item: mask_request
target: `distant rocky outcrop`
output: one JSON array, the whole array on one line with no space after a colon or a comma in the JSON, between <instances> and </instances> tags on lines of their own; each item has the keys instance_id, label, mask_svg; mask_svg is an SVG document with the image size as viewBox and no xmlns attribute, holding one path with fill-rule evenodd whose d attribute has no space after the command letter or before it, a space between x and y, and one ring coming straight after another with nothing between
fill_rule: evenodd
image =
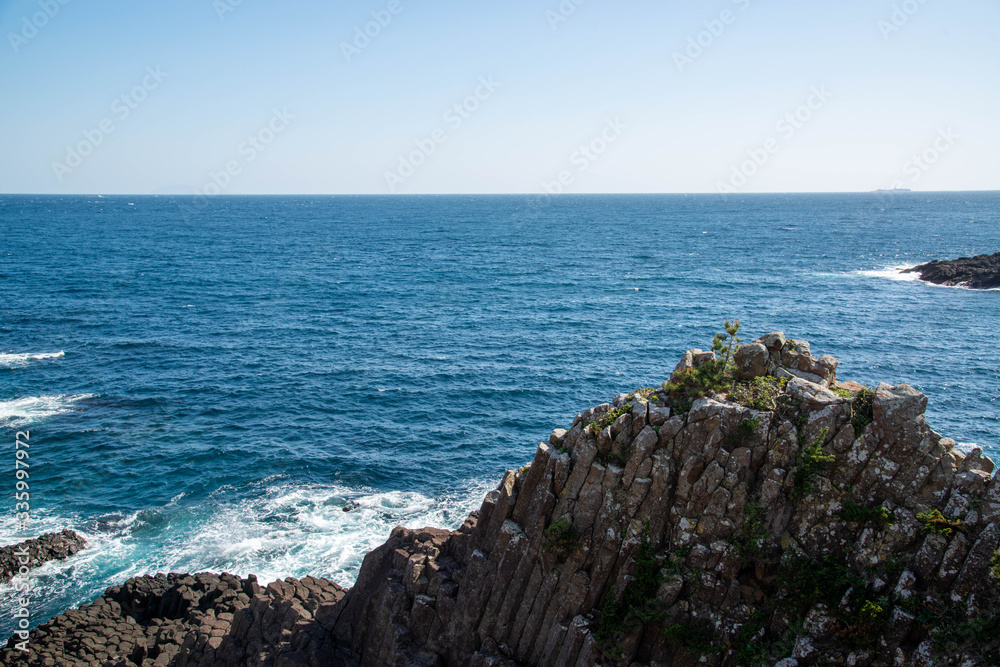
<instances>
[{"instance_id":1,"label":"distant rocky outcrop","mask_svg":"<svg viewBox=\"0 0 1000 667\"><path fill-rule=\"evenodd\" d=\"M938 260L917 266L905 272L919 273L921 279L934 284L950 286L960 286L972 289L995 289L1000 288L1000 252L992 255L980 255L973 257L964 257L954 260Z\"/></svg>"},{"instance_id":2,"label":"distant rocky outcrop","mask_svg":"<svg viewBox=\"0 0 1000 667\"><path fill-rule=\"evenodd\" d=\"M837 360L812 356L808 343L770 334L738 349L725 388L700 391L696 379L713 377L714 353L686 353L670 385L624 394L578 415L568 430L556 429L525 468L509 472L459 530L396 528L386 543L369 553L350 592L322 580L280 582L262 590L251 580L204 575L136 580L110 590L94 605L59 617L32 634L31 656L0 652L2 664L174 665L557 666L820 665L1000 665L1000 484L992 475L994 464L976 448L966 455L925 423L926 397L907 385L867 387L836 380Z\"/></svg>"},{"instance_id":3,"label":"distant rocky outcrop","mask_svg":"<svg viewBox=\"0 0 1000 667\"><path fill-rule=\"evenodd\" d=\"M86 542L81 536L71 530L64 530L60 532L49 533L35 539L30 539L19 544L0 548L0 583L6 583L22 572L22 568L33 569L51 560L63 560L85 548Z\"/></svg>"}]
</instances>

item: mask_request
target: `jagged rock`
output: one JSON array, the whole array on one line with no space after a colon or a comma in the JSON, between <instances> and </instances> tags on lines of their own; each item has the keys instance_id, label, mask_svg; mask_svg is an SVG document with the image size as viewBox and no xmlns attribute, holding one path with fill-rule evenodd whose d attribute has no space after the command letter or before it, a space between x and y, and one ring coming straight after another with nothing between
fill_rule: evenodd
<instances>
[{"instance_id":1,"label":"jagged rock","mask_svg":"<svg viewBox=\"0 0 1000 667\"><path fill-rule=\"evenodd\" d=\"M1000 288L1000 252L992 255L980 255L973 257L964 257L954 260L937 260L908 269L906 272L918 273L921 279L935 284L953 286L963 286L972 289L993 289Z\"/></svg>"},{"instance_id":2,"label":"jagged rock","mask_svg":"<svg viewBox=\"0 0 1000 667\"><path fill-rule=\"evenodd\" d=\"M528 475L515 478L518 495L548 508L516 526L516 542L492 539L495 525L518 517L484 509L455 547L448 536L437 558L464 572L454 608L434 623L441 637L434 650L443 664L463 664L489 643L509 647L503 658L520 664L571 665L649 663L693 664L691 647L662 640L663 628L705 618L717 634L712 645L728 647L768 597L783 599L782 563L813 562L837 553L838 566L856 576L909 564L903 575L873 574L866 583L870 602L888 591L889 608L876 612L884 617L882 629L868 640L871 649L857 650L842 638L861 631L862 604L845 593L842 605L824 611L820 602L801 612L808 631L795 642L794 656L771 656L784 664L811 664L819 655L858 665L915 654L922 634L913 635L914 616L895 602L950 594L961 597L979 581L988 600L997 592L985 574L1000 537L995 523L947 538L926 532L915 516L934 507L945 510L950 498L978 499L981 511L1000 514L1000 492L987 477L993 466L980 452L963 458L923 422L926 398L906 385L879 387L869 435L856 439L850 424L852 400L827 390L836 384L836 359L812 357L809 345L775 333L743 348L741 377L755 376L763 365L771 374L792 376L785 391L800 415L798 428L775 417L762 423L741 447L726 439L752 412L719 398L695 400L686 416L667 418L669 406L654 402L641 411L649 422L640 430L615 427L604 438L571 440L569 482L557 492L551 480L560 468L552 453L540 448ZM597 638L602 618L636 581L640 546L646 538L660 565L678 569L658 581L647 604L662 604L660 612L609 644ZM379 559L364 563L363 571L389 572L389 578L363 578L369 588L357 594L358 609L338 623L341 640L352 639L361 663L374 665L357 638L383 634L376 609L391 592L390 552L418 548L414 535L402 531ZM796 492L803 446L826 431L825 450L835 460L816 474L806 494ZM763 562L744 561L736 552L750 524L746 518L750 501L759 508L758 548L773 555ZM841 518L844 499L853 494L856 508L891 507L892 521L881 524ZM574 543L555 554L548 537L556 519L572 524ZM595 461L594 449L612 450L631 452L624 469ZM410 663L430 645L416 642L396 646L397 659ZM407 625L412 602L405 598L389 605L403 610L393 623ZM700 661L718 665L731 658L725 651L701 656ZM783 633L777 614L761 633ZM677 368L694 368L698 355L692 350ZM647 431L660 428L654 444ZM475 586L465 598L461 589Z\"/></svg>"},{"instance_id":3,"label":"jagged rock","mask_svg":"<svg viewBox=\"0 0 1000 667\"><path fill-rule=\"evenodd\" d=\"M355 586L347 593L324 580L285 580L261 589L254 581L210 575L157 577L131 581L86 607L53 620L32 637L39 664L49 664L182 665L456 665L465 666L732 665L745 645L777 665L993 664L1000 647L998 632L972 643L934 620L946 608L948 623L990 628L1000 622L1000 586L994 577L1000 540L1000 485L991 476L994 464L978 450L964 456L925 423L926 397L906 385L880 385L870 406L871 423L855 432L856 399L828 388L862 389L836 380L836 359L812 356L809 344L774 333L760 338L736 356L742 377L790 376L773 414L729 402L725 392L675 403L643 393L627 394L579 414L569 430L556 429L528 467L510 472L458 531L395 528L387 542L366 556ZM596 432L587 427L613 407L621 411L615 422ZM705 353L690 351L678 368L693 367ZM21 659L8 649L0 659Z\"/></svg>"},{"instance_id":4,"label":"jagged rock","mask_svg":"<svg viewBox=\"0 0 1000 667\"><path fill-rule=\"evenodd\" d=\"M75 532L67 529L60 532L48 533L36 539L31 539L13 546L0 547L0 583L8 582L20 573L29 571L51 560L63 560L85 548L87 542Z\"/></svg>"},{"instance_id":5,"label":"jagged rock","mask_svg":"<svg viewBox=\"0 0 1000 667\"><path fill-rule=\"evenodd\" d=\"M349 664L350 657L341 651L342 658L330 636L334 618L330 613L346 591L332 582L310 577L273 582L262 589L253 577L242 579L233 575L204 573L193 575L176 574L134 578L109 589L93 603L56 617L31 632L27 652L16 649L18 638L13 636L0 654L0 664L33 666L62 665L103 665L121 667L172 665L185 666L290 665Z\"/></svg>"},{"instance_id":6,"label":"jagged rock","mask_svg":"<svg viewBox=\"0 0 1000 667\"><path fill-rule=\"evenodd\" d=\"M780 354L786 342L785 334L782 332L771 332L760 337L754 342L758 342L764 345L772 356Z\"/></svg>"}]
</instances>

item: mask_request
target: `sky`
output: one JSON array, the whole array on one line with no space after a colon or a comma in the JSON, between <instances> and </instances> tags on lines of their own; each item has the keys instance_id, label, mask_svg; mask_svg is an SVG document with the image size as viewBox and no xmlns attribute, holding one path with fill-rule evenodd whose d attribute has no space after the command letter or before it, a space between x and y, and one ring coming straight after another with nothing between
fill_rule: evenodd
<instances>
[{"instance_id":1,"label":"sky","mask_svg":"<svg viewBox=\"0 0 1000 667\"><path fill-rule=\"evenodd\" d=\"M835 192L901 187L917 190L1000 190L1000 0L848 0L803 3L789 0L719 0L693 3L676 0L504 0L380 0L348 2L241 0L0 0L0 122L0 193L303 194Z\"/></svg>"}]
</instances>

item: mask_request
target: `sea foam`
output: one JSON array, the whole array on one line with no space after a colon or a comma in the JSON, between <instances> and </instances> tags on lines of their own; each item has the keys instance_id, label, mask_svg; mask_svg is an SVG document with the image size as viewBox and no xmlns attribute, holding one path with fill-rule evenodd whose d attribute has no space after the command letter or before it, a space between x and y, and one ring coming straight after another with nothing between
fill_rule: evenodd
<instances>
[{"instance_id":1,"label":"sea foam","mask_svg":"<svg viewBox=\"0 0 1000 667\"><path fill-rule=\"evenodd\" d=\"M35 361L60 358L65 356L64 350L52 353L0 353L0 369L10 369L19 368L27 366L30 362Z\"/></svg>"},{"instance_id":2,"label":"sea foam","mask_svg":"<svg viewBox=\"0 0 1000 667\"><path fill-rule=\"evenodd\" d=\"M77 409L76 404L80 401L93 398L93 394L81 394L77 395L45 395L34 397L28 397L6 401L0 401L0 427L20 428L38 422L56 415L73 411Z\"/></svg>"},{"instance_id":3,"label":"sea foam","mask_svg":"<svg viewBox=\"0 0 1000 667\"><path fill-rule=\"evenodd\" d=\"M414 528L429 526L458 528L472 510L478 509L484 495L495 486L496 480L483 480L435 498L414 491L376 491L336 484L299 485L273 478L241 490L239 500L227 486L210 495L209 500L184 506L180 497L161 507L108 516L86 517L43 509L33 515L32 534L74 529L89 542L87 548L67 560L50 562L33 572L35 591L45 602L38 615L43 618L93 600L108 586L119 584L132 577L173 572L226 572L242 576L253 574L264 584L289 576L310 575L327 578L347 587L353 584L366 553L383 543L396 525ZM12 587L0 584L0 630L10 633ZM13 516L0 515L0 542L13 544L25 538L15 531Z\"/></svg>"},{"instance_id":4,"label":"sea foam","mask_svg":"<svg viewBox=\"0 0 1000 667\"><path fill-rule=\"evenodd\" d=\"M909 269L913 268L917 265L900 265L873 270L863 270L854 272L854 275L887 279L897 281L911 282L912 281L921 281L919 273L905 273ZM979 292L987 292L1000 291L1000 288L980 289L974 289L969 287L965 284L949 285L941 285L924 281L929 286L953 289L969 290Z\"/></svg>"},{"instance_id":5,"label":"sea foam","mask_svg":"<svg viewBox=\"0 0 1000 667\"><path fill-rule=\"evenodd\" d=\"M856 275L894 280L895 281L903 281L908 282L921 280L919 274L915 273L904 273L909 269L913 268L917 265L898 265L872 270L863 270L855 272Z\"/></svg>"}]
</instances>

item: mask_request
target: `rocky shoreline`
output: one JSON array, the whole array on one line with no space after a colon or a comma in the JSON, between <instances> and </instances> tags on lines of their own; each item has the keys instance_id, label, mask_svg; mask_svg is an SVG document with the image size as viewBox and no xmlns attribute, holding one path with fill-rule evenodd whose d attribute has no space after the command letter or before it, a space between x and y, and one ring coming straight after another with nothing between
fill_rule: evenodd
<instances>
[{"instance_id":1,"label":"rocky shoreline","mask_svg":"<svg viewBox=\"0 0 1000 667\"><path fill-rule=\"evenodd\" d=\"M837 359L813 356L809 344L775 333L722 353L735 359L734 378L714 352L690 351L663 387L638 390L580 413L568 430L556 429L528 466L511 472L457 531L396 528L386 543L368 554L349 592L329 581L309 577L261 586L252 578L204 574L143 577L110 589L92 605L69 611L31 632L31 652L0 651L3 665L82 665L107 667L217 665L575 666L812 665L1000 665L1000 483L993 476L994 464L976 448L966 455L925 423L926 397L905 384L874 389L837 381Z\"/></svg>"},{"instance_id":2,"label":"rocky shoreline","mask_svg":"<svg viewBox=\"0 0 1000 667\"><path fill-rule=\"evenodd\" d=\"M337 648L330 638L332 612L346 591L330 581L310 577L273 582L262 588L253 576L244 579L231 575L201 574L176 574L134 578L122 585L110 588L93 603L59 616L31 632L30 653L17 652L12 646L0 652L0 662L5 665L101 665L125 667L136 665L288 665L331 664Z\"/></svg>"},{"instance_id":3,"label":"rocky shoreline","mask_svg":"<svg viewBox=\"0 0 1000 667\"><path fill-rule=\"evenodd\" d=\"M970 289L1000 289L1000 252L992 255L980 255L973 257L964 257L954 260L937 260L908 269L905 273L918 273L921 280L939 285L966 287Z\"/></svg>"},{"instance_id":4,"label":"rocky shoreline","mask_svg":"<svg viewBox=\"0 0 1000 667\"><path fill-rule=\"evenodd\" d=\"M9 582L15 577L52 560L63 560L85 548L86 542L81 536L71 530L64 530L60 532L45 534L38 538L27 540L19 544L0 548L0 584Z\"/></svg>"}]
</instances>

